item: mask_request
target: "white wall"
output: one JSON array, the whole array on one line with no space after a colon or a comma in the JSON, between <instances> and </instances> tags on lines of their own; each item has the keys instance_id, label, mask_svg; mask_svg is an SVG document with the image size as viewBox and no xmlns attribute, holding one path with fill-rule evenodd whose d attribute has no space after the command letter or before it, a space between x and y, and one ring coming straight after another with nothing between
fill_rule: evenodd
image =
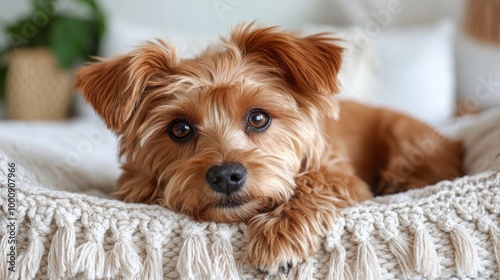
<instances>
[{"instance_id":1,"label":"white wall","mask_svg":"<svg viewBox=\"0 0 500 280\"><path fill-rule=\"evenodd\" d=\"M251 21L257 19L264 24L281 25L292 27L304 22L319 20L324 20L327 14L323 8L330 0L275 0L271 1L263 0L186 0L182 1L172 0L149 0L140 2L135 0L121 0L118 5L116 0L101 0L103 6L108 10L112 21L116 20L133 22L142 25L149 25L162 28L177 29L182 31L226 33L228 26L233 26L242 21Z\"/></svg>"},{"instance_id":2,"label":"white wall","mask_svg":"<svg viewBox=\"0 0 500 280\"><path fill-rule=\"evenodd\" d=\"M307 22L333 23L338 25L361 24L373 18L373 14L385 9L392 3L399 3L403 12L394 16L393 21L395 25L406 24L417 24L434 21L442 17L457 17L460 13L464 0L358 0L354 1L338 0L203 0L148 0L144 1L130 0L100 0L108 12L112 21L116 20L133 22L137 24L187 31L225 33L229 27L243 21L251 21L257 19L263 24L280 25L292 28Z\"/></svg>"},{"instance_id":3,"label":"white wall","mask_svg":"<svg viewBox=\"0 0 500 280\"><path fill-rule=\"evenodd\" d=\"M102 56L108 56L129 51L143 41L158 38L167 39L173 43L185 53L195 53L201 49L193 49L192 46L203 46L203 43L222 35L228 34L229 29L242 22L250 22L256 20L263 25L278 25L293 28L308 22L327 22L328 14L324 8L332 0L275 0L271 1L263 0L187 0L183 1L169 0L148 0L140 3L135 0L122 0L118 6L114 0L101 0L104 7L108 12L110 23L108 36L105 41L101 50Z\"/></svg>"},{"instance_id":4,"label":"white wall","mask_svg":"<svg viewBox=\"0 0 500 280\"><path fill-rule=\"evenodd\" d=\"M26 0L11 1L7 0L0 0L0 47L2 47L9 43L8 39L5 34L3 30L5 25L14 21L18 19L22 15L30 13L30 1Z\"/></svg>"},{"instance_id":5,"label":"white wall","mask_svg":"<svg viewBox=\"0 0 500 280\"><path fill-rule=\"evenodd\" d=\"M281 25L293 28L305 22L324 21L328 14L323 8L331 0L275 0L271 1L261 0L186 0L182 1L174 0L99 0L107 13L111 25L127 23L132 25L149 26L153 28L193 32L226 33L229 26L233 26L242 21L251 21L257 19L263 24ZM21 16L30 12L31 0L0 0L0 25L12 22ZM0 46L3 46L9 42L4 32L0 29ZM62 6L71 0L59 0Z\"/></svg>"},{"instance_id":6,"label":"white wall","mask_svg":"<svg viewBox=\"0 0 500 280\"><path fill-rule=\"evenodd\" d=\"M431 22L442 17L459 18L464 0L363 0L357 1L335 0L189 0L99 0L108 14L111 26L124 24L145 26L157 29L177 30L183 32L226 34L229 27L233 26L240 22L256 20L260 23L267 25L280 25L291 28L299 26L304 23L331 23L339 25L357 24L362 25L373 19L374 15L385 9L393 2L398 2L402 8L402 12L392 17L390 25L411 25ZM0 24L13 21L21 15L29 12L31 0L0 0ZM0 47L9 42L5 35L0 30ZM63 3L71 0L58 0Z\"/></svg>"}]
</instances>

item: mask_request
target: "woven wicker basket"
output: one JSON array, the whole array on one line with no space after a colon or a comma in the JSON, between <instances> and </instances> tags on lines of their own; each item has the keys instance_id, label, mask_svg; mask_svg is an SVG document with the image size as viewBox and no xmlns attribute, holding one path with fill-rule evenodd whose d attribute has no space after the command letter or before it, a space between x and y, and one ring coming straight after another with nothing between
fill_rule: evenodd
<instances>
[{"instance_id":1,"label":"woven wicker basket","mask_svg":"<svg viewBox=\"0 0 500 280\"><path fill-rule=\"evenodd\" d=\"M19 49L12 53L9 58L9 70L7 75L6 94L7 116L9 119L30 120L50 120L63 119L67 117L68 109L71 98L72 84L72 75L69 71L61 70L55 57L49 49L41 48L30 48L28 49Z\"/></svg>"},{"instance_id":2,"label":"woven wicker basket","mask_svg":"<svg viewBox=\"0 0 500 280\"><path fill-rule=\"evenodd\" d=\"M465 23L465 30L472 37L481 41L491 43L500 46L500 0L469 0L467 4Z\"/></svg>"}]
</instances>

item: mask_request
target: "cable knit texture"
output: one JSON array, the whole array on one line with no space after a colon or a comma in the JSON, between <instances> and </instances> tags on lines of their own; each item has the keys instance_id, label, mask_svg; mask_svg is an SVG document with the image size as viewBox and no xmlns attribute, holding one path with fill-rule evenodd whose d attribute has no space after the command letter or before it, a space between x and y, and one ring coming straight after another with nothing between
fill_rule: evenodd
<instances>
[{"instance_id":1,"label":"cable knit texture","mask_svg":"<svg viewBox=\"0 0 500 280\"><path fill-rule=\"evenodd\" d=\"M73 277L89 279L107 278L140 279L225 279L266 278L267 276L246 265L242 260L245 247L247 228L245 224L196 223L185 217L158 206L132 204L80 194L47 189L37 181L35 176L21 166L17 165L17 204L16 215L18 219L16 273L9 273L4 261L7 250L7 190L6 186L7 164L11 161L5 153L0 153L2 191L0 219L0 260L0 278L43 279L67 279ZM468 176L407 193L375 199L343 211L343 216L326 238L320 251L288 274L289 279L402 279L417 276L446 279L452 277L500 279L500 174L496 172L485 172L474 176Z\"/></svg>"}]
</instances>

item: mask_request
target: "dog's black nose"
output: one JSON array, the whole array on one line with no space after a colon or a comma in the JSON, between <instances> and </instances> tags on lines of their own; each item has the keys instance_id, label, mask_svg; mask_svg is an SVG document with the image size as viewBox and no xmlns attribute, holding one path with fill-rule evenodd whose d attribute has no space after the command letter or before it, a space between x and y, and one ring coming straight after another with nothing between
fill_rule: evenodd
<instances>
[{"instance_id":1,"label":"dog's black nose","mask_svg":"<svg viewBox=\"0 0 500 280\"><path fill-rule=\"evenodd\" d=\"M224 163L224 164L211 167L206 174L206 179L210 187L216 192L223 193L228 195L240 189L243 185L245 181L246 177L246 170L241 164L237 163Z\"/></svg>"}]
</instances>

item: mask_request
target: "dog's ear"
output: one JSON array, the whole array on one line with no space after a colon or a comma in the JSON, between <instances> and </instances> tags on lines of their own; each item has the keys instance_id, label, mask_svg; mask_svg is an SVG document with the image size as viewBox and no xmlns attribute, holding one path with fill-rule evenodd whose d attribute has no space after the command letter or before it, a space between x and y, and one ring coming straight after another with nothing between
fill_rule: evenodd
<instances>
[{"instance_id":1,"label":"dog's ear","mask_svg":"<svg viewBox=\"0 0 500 280\"><path fill-rule=\"evenodd\" d=\"M110 59L92 63L83 67L76 72L76 87L81 89L84 98L90 103L112 131L119 133L127 120L129 120L148 85L148 82L155 77L165 77L173 72L173 67L176 63L176 57L174 49L159 39L157 43L148 42L128 54Z\"/></svg>"},{"instance_id":2,"label":"dog's ear","mask_svg":"<svg viewBox=\"0 0 500 280\"><path fill-rule=\"evenodd\" d=\"M334 44L336 40L323 33L305 37L299 37L293 34L279 31L276 27L262 28L255 28L253 24L234 29L231 35L231 42L236 45L244 57L249 57L249 60L265 64L276 70L279 75L292 87L299 105L306 106L313 106L329 116L336 116L338 111L336 102L333 95L339 91L337 77L341 64L342 48Z\"/></svg>"}]
</instances>

